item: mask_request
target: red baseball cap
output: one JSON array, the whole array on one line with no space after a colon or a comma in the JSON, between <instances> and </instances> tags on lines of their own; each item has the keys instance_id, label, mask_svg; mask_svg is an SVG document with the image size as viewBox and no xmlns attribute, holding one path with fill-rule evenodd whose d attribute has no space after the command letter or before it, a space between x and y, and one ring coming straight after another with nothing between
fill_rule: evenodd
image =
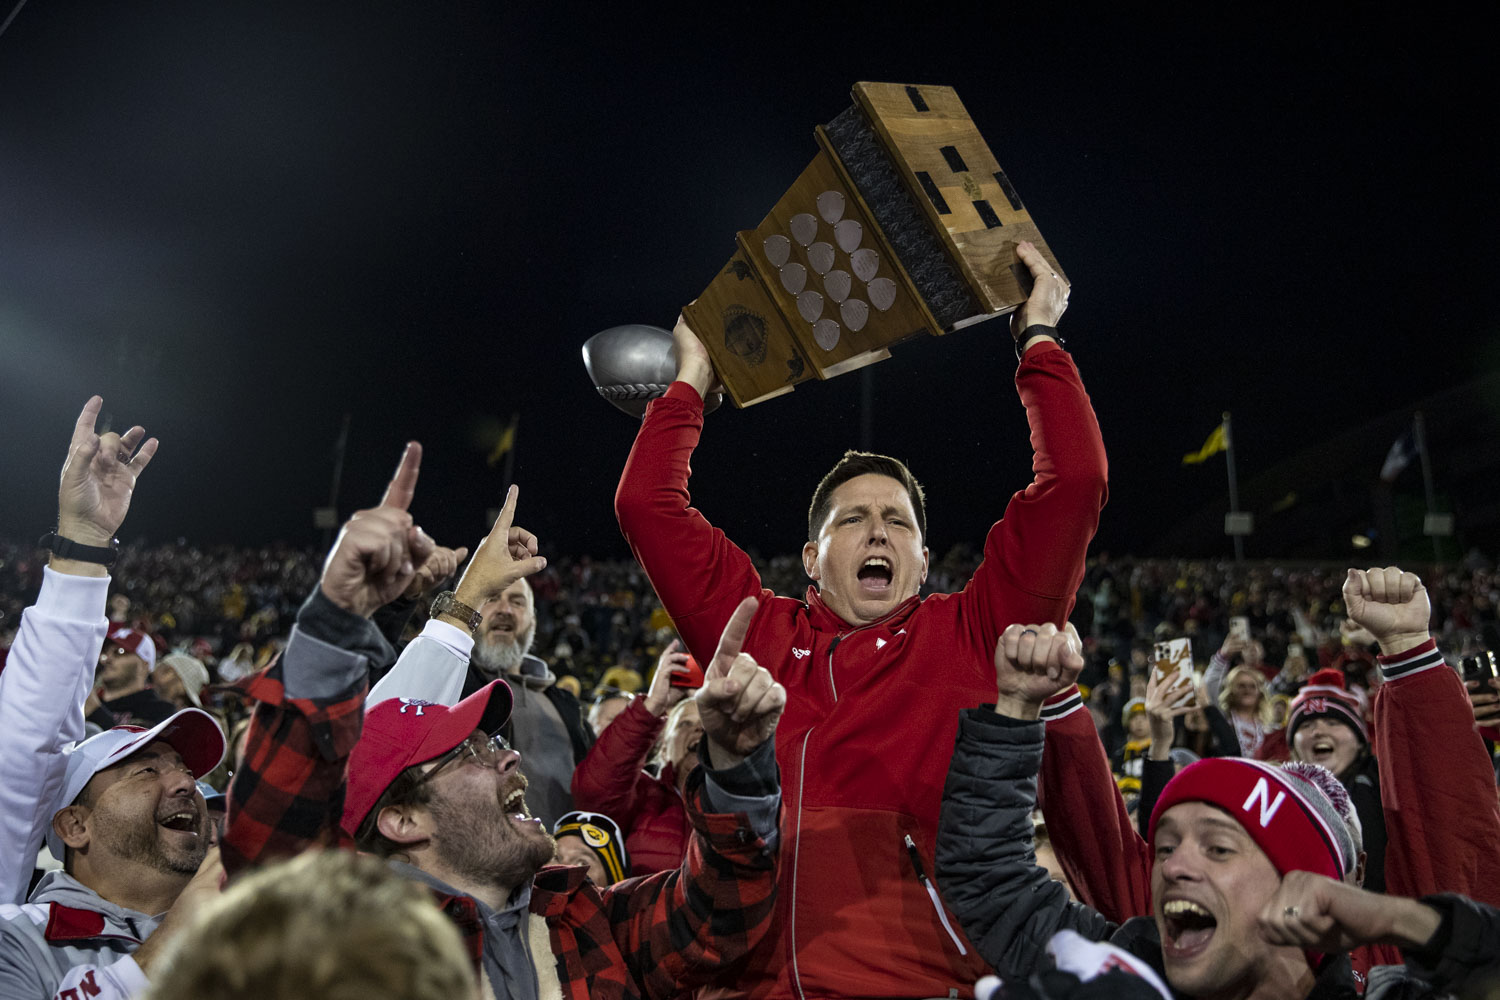
<instances>
[{"instance_id":1,"label":"red baseball cap","mask_svg":"<svg viewBox=\"0 0 1500 1000\"><path fill-rule=\"evenodd\" d=\"M394 698L377 703L366 712L361 735L350 756L342 828L353 837L380 798L402 770L441 756L457 747L478 730L491 735L496 734L509 718L514 697L506 681L497 679L451 707L417 699Z\"/></svg>"}]
</instances>

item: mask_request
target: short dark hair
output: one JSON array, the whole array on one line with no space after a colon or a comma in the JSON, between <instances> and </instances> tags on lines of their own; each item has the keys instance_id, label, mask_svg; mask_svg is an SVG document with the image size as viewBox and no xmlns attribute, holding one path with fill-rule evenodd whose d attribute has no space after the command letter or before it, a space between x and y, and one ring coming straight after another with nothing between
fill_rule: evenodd
<instances>
[{"instance_id":1,"label":"short dark hair","mask_svg":"<svg viewBox=\"0 0 1500 1000\"><path fill-rule=\"evenodd\" d=\"M386 858L404 852L404 846L386 837L378 830L378 817L384 809L395 806L421 806L431 801L432 793L431 784L422 780L426 773L420 763L409 767L400 772L378 799L355 833L355 844L358 850L382 858Z\"/></svg>"},{"instance_id":2,"label":"short dark hair","mask_svg":"<svg viewBox=\"0 0 1500 1000\"><path fill-rule=\"evenodd\" d=\"M808 517L808 538L815 542L821 524L826 518L832 505L832 494L842 484L861 475L870 474L884 475L898 481L907 491L915 511L920 538L926 540L925 494L921 485L903 462L885 455L849 450L823 478L813 494Z\"/></svg>"}]
</instances>

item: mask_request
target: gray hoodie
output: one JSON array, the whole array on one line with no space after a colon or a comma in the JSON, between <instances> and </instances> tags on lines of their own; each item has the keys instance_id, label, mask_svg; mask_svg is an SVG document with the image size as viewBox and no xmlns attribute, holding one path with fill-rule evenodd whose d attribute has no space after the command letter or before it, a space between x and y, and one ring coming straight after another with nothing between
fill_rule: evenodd
<instances>
[{"instance_id":1,"label":"gray hoodie","mask_svg":"<svg viewBox=\"0 0 1500 1000\"><path fill-rule=\"evenodd\" d=\"M47 873L25 904L0 904L0 996L8 1000L122 1000L143 991L148 981L131 956L158 925L162 917L146 915L110 903L61 870Z\"/></svg>"}]
</instances>

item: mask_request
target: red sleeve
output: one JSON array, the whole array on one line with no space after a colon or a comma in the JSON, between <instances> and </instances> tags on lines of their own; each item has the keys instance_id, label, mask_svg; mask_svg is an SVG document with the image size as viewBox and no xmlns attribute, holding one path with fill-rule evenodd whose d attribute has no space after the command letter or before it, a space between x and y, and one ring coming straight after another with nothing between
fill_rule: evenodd
<instances>
[{"instance_id":1,"label":"red sleeve","mask_svg":"<svg viewBox=\"0 0 1500 1000\"><path fill-rule=\"evenodd\" d=\"M645 696L638 695L600 734L585 758L575 769L572 780L572 792L576 808L607 814L616 821L627 836L633 828L639 804L638 786L644 781L653 780L643 770L647 758L664 724L664 720L653 716L644 706Z\"/></svg>"},{"instance_id":2,"label":"red sleeve","mask_svg":"<svg viewBox=\"0 0 1500 1000\"><path fill-rule=\"evenodd\" d=\"M1116 923L1150 913L1150 848L1137 833L1114 781L1111 769L1090 714L1083 706L1076 688L1070 688L1044 706L1045 742L1038 792L1054 852L1078 898Z\"/></svg>"},{"instance_id":3,"label":"red sleeve","mask_svg":"<svg viewBox=\"0 0 1500 1000\"><path fill-rule=\"evenodd\" d=\"M1492 765L1476 727L1462 682L1437 651L1434 639L1398 656L1378 658L1383 681L1374 703L1374 749L1379 766L1381 793L1387 831L1386 870L1387 892L1411 898L1439 892L1456 892L1490 905L1500 905L1500 813Z\"/></svg>"},{"instance_id":4,"label":"red sleeve","mask_svg":"<svg viewBox=\"0 0 1500 1000\"><path fill-rule=\"evenodd\" d=\"M1015 378L1030 428L1034 481L1010 500L1003 517L988 533L984 559L965 591L964 599L978 609L976 643L991 650L1003 629L1014 622L1063 624L1071 611L1084 571L1084 554L1098 526L1099 515L1107 497L1107 460L1097 420L1072 358L1056 344L1044 342L1028 350Z\"/></svg>"},{"instance_id":5,"label":"red sleeve","mask_svg":"<svg viewBox=\"0 0 1500 1000\"><path fill-rule=\"evenodd\" d=\"M691 386L675 381L663 396L650 404L621 477L615 500L616 513L622 532L690 652L702 663L711 658L724 627L737 604L748 595L769 598L749 557L691 506L688 485L691 457L702 429L702 399Z\"/></svg>"}]
</instances>

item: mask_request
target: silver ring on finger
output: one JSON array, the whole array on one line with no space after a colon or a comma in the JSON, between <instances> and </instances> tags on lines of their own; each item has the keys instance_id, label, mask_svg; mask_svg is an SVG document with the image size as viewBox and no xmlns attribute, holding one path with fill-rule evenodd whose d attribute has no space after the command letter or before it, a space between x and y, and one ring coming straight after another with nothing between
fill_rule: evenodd
<instances>
[{"instance_id":1,"label":"silver ring on finger","mask_svg":"<svg viewBox=\"0 0 1500 1000\"><path fill-rule=\"evenodd\" d=\"M1021 635L1025 635L1029 634L1034 636L1039 634L1035 629L1027 628L1022 631Z\"/></svg>"},{"instance_id":2,"label":"silver ring on finger","mask_svg":"<svg viewBox=\"0 0 1500 1000\"><path fill-rule=\"evenodd\" d=\"M1298 906L1292 905L1286 907L1283 912L1285 918L1292 919L1297 919L1300 915L1300 911Z\"/></svg>"}]
</instances>

